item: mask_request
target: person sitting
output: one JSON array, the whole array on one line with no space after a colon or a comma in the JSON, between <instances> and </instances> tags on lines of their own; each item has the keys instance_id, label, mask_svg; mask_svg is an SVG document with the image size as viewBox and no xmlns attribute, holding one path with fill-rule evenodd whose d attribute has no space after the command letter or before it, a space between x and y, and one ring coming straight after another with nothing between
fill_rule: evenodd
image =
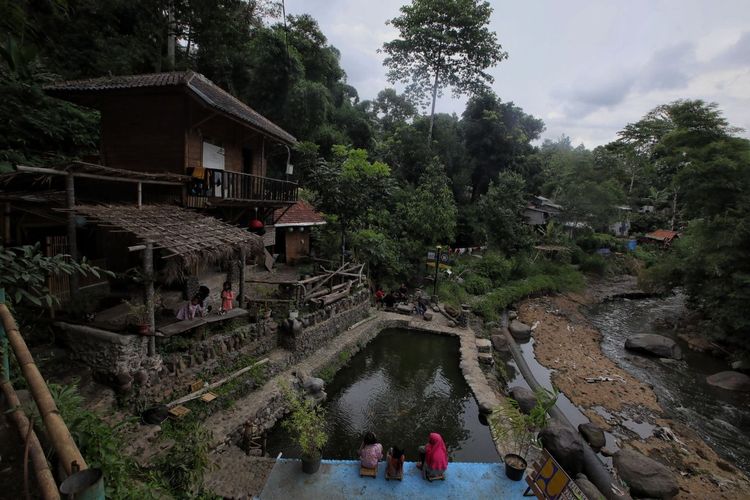
<instances>
[{"instance_id":1,"label":"person sitting","mask_svg":"<svg viewBox=\"0 0 750 500\"><path fill-rule=\"evenodd\" d=\"M398 292L405 301L408 297L408 289L405 283L402 283L399 288Z\"/></svg>"},{"instance_id":2,"label":"person sitting","mask_svg":"<svg viewBox=\"0 0 750 500\"><path fill-rule=\"evenodd\" d=\"M179 320L193 320L197 316L204 316L203 309L201 305L201 301L199 295L194 295L190 302L183 305L177 312L176 317Z\"/></svg>"},{"instance_id":3,"label":"person sitting","mask_svg":"<svg viewBox=\"0 0 750 500\"><path fill-rule=\"evenodd\" d=\"M403 477L403 466L405 459L405 455L403 450L395 446L393 446L388 452L386 461L387 465L385 475L386 479L396 479L401 480Z\"/></svg>"},{"instance_id":4,"label":"person sitting","mask_svg":"<svg viewBox=\"0 0 750 500\"><path fill-rule=\"evenodd\" d=\"M364 436L363 441L359 449L359 455L362 468L372 469L376 469L379 461L383 456L383 447L377 440L376 435L372 432L367 432Z\"/></svg>"},{"instance_id":5,"label":"person sitting","mask_svg":"<svg viewBox=\"0 0 750 500\"><path fill-rule=\"evenodd\" d=\"M445 444L440 434L436 433L430 433L429 436L428 444L419 448L420 459L416 466L422 470L423 477L429 480L443 478L448 465L448 456Z\"/></svg>"},{"instance_id":6,"label":"person sitting","mask_svg":"<svg viewBox=\"0 0 750 500\"><path fill-rule=\"evenodd\" d=\"M385 293L379 285L374 295L375 299L376 308L379 309L382 307L383 300L385 296Z\"/></svg>"},{"instance_id":7,"label":"person sitting","mask_svg":"<svg viewBox=\"0 0 750 500\"><path fill-rule=\"evenodd\" d=\"M383 300L383 304L388 308L393 308L396 302L396 298L393 293L389 293L384 296Z\"/></svg>"}]
</instances>

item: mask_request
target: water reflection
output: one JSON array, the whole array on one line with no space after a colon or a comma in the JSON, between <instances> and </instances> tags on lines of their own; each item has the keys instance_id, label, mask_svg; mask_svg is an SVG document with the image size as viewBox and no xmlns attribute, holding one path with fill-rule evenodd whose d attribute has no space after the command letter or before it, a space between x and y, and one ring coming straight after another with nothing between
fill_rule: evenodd
<instances>
[{"instance_id":1,"label":"water reflection","mask_svg":"<svg viewBox=\"0 0 750 500\"><path fill-rule=\"evenodd\" d=\"M395 444L406 448L408 460L416 460L417 447L425 443L430 432L439 432L445 440L451 460L480 462L485 461L496 462L498 457L488 429L479 420L478 407L458 365L460 357L458 339L396 329L384 331L342 369L327 388L329 398L326 404L331 438L324 451L325 458L348 459L355 458L362 434L372 429L386 448ZM297 456L298 452L278 424L269 435L268 446L271 456L282 450L285 456Z\"/></svg>"}]
</instances>

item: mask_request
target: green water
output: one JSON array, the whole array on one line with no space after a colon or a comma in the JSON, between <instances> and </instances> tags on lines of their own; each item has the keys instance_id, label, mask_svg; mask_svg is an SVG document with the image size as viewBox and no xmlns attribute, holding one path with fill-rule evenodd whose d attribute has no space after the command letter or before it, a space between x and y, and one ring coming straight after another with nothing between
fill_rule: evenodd
<instances>
[{"instance_id":1,"label":"green water","mask_svg":"<svg viewBox=\"0 0 750 500\"><path fill-rule=\"evenodd\" d=\"M416 460L418 447L426 443L429 432L439 432L445 440L451 460L469 462L495 462L499 461L488 427L480 423L478 407L459 367L459 342L457 338L392 329L383 331L367 346L351 359L350 363L336 374L333 381L326 387L328 398L325 405L331 438L323 451L324 459L355 459L362 435L368 431L374 431L385 448L395 445L406 449L407 460ZM272 457L281 452L288 457L299 457L299 452L279 423L269 432L267 449Z\"/></svg>"}]
</instances>

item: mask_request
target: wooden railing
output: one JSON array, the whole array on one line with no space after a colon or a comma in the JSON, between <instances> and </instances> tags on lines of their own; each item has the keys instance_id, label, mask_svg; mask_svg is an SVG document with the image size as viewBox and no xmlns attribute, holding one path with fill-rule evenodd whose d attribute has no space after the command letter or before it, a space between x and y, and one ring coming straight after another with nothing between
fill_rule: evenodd
<instances>
[{"instance_id":1,"label":"wooden railing","mask_svg":"<svg viewBox=\"0 0 750 500\"><path fill-rule=\"evenodd\" d=\"M193 178L188 189L188 195L193 197L216 198L231 201L272 202L285 203L295 203L298 198L298 185L294 182L237 172L206 168L204 179Z\"/></svg>"}]
</instances>

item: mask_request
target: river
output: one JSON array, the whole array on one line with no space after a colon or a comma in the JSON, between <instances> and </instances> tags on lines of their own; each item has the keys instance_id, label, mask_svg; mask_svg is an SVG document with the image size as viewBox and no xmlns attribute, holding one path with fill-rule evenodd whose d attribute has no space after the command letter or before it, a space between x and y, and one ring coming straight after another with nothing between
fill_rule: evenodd
<instances>
[{"instance_id":1,"label":"river","mask_svg":"<svg viewBox=\"0 0 750 500\"><path fill-rule=\"evenodd\" d=\"M622 368L640 380L652 384L655 393L668 416L689 426L721 456L750 475L750 394L728 391L711 386L706 383L706 376L721 371L730 369L725 361L689 349L684 341L680 340L673 329L659 328L664 319L673 320L684 314L685 298L681 293L665 298L648 298L635 300L619 299L590 306L585 313L590 320L602 333L602 349L605 355L614 361ZM653 333L667 336L676 340L682 349L684 361L661 360L628 352L622 347L629 336L643 333Z\"/></svg>"}]
</instances>

